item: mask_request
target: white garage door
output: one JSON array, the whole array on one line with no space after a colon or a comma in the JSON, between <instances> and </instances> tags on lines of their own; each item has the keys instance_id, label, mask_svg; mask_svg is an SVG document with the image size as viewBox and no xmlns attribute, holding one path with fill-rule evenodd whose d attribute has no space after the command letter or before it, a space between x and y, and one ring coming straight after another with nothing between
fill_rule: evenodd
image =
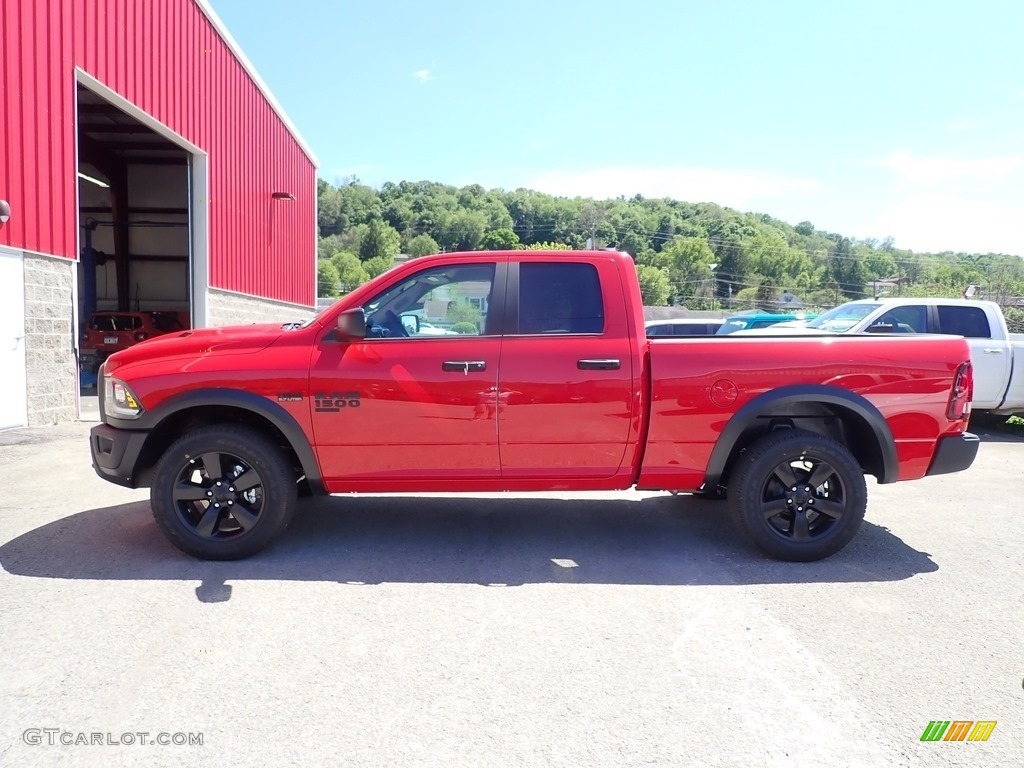
<instances>
[{"instance_id":1,"label":"white garage door","mask_svg":"<svg viewBox=\"0 0 1024 768\"><path fill-rule=\"evenodd\" d=\"M25 356L25 318L23 262L21 253L0 248L0 429L27 425L26 361Z\"/></svg>"}]
</instances>

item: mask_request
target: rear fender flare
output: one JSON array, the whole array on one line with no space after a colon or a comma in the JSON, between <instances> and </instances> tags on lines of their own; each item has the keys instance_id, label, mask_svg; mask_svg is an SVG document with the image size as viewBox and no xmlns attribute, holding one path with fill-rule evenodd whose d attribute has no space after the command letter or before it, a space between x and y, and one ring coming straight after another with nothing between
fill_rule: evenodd
<instances>
[{"instance_id":1,"label":"rear fender flare","mask_svg":"<svg viewBox=\"0 0 1024 768\"><path fill-rule=\"evenodd\" d=\"M765 393L748 402L734 414L719 437L710 457L704 483L705 488L714 489L720 485L734 450L743 433L760 418L777 414L784 418L786 407L792 404L812 402L848 411L856 416L869 427L879 448L882 459L882 473L878 480L881 484L895 482L898 478L899 466L895 442L890 428L881 412L867 399L850 391L822 385L802 385L782 388Z\"/></svg>"}]
</instances>

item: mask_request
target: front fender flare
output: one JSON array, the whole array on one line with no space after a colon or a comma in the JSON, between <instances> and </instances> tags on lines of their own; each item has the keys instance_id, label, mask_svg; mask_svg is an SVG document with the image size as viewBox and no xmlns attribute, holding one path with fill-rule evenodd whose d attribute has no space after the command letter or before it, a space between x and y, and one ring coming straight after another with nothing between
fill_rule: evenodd
<instances>
[{"instance_id":1,"label":"front fender flare","mask_svg":"<svg viewBox=\"0 0 1024 768\"><path fill-rule=\"evenodd\" d=\"M137 420L126 420L107 418L109 425L128 430L156 431L169 417L194 408L216 406L236 408L258 415L273 425L284 437L296 455L311 489L318 494L325 493L318 461L306 434L294 417L279 404L263 396L242 390L223 388L205 388L187 392L170 398L151 411L147 411Z\"/></svg>"}]
</instances>

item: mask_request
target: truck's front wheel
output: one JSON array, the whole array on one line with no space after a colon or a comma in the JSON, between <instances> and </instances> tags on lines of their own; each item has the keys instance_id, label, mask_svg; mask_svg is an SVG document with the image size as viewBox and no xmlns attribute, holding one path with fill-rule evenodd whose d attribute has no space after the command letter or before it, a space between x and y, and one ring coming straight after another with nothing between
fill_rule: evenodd
<instances>
[{"instance_id":1,"label":"truck's front wheel","mask_svg":"<svg viewBox=\"0 0 1024 768\"><path fill-rule=\"evenodd\" d=\"M287 527L297 504L296 482L289 474L290 465L275 444L258 431L239 425L221 425L201 428L180 438L169 447L157 463L151 489L151 504L154 518L166 536L176 547L195 557L211 560L232 560L247 557L261 550Z\"/></svg>"},{"instance_id":2,"label":"truck's front wheel","mask_svg":"<svg viewBox=\"0 0 1024 768\"><path fill-rule=\"evenodd\" d=\"M770 556L789 561L813 561L832 555L847 545L859 528L866 510L867 494L863 472L855 458L841 444L830 438L803 430L786 430L765 436L743 453L732 473L728 488L728 506L738 529Z\"/></svg>"}]
</instances>

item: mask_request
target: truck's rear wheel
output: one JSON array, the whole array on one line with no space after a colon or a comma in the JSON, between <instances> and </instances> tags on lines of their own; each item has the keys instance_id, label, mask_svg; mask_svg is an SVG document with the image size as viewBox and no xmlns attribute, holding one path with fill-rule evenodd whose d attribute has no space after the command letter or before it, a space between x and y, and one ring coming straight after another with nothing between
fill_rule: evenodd
<instances>
[{"instance_id":1,"label":"truck's rear wheel","mask_svg":"<svg viewBox=\"0 0 1024 768\"><path fill-rule=\"evenodd\" d=\"M156 465L151 490L151 504L154 518L166 536L176 547L195 557L211 560L232 560L247 557L263 549L288 526L297 504L296 482L289 472L290 464L277 446L260 432L243 426L221 425L201 428L180 438L167 449Z\"/></svg>"},{"instance_id":2,"label":"truck's rear wheel","mask_svg":"<svg viewBox=\"0 0 1024 768\"><path fill-rule=\"evenodd\" d=\"M780 559L792 561L811 561L828 557L846 546L859 529L866 510L867 492L863 471L849 451L833 439L804 430L784 430L763 437L742 454L732 472L728 488L728 507L738 529L766 553Z\"/></svg>"}]
</instances>

